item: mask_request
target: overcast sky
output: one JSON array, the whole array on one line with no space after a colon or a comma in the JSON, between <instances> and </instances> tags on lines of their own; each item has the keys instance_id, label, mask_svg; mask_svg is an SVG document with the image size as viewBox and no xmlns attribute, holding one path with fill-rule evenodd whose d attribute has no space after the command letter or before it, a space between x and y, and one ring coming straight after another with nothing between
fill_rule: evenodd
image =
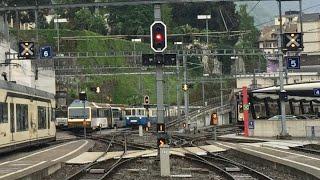
<instances>
[{"instance_id":1,"label":"overcast sky","mask_svg":"<svg viewBox=\"0 0 320 180\"><path fill-rule=\"evenodd\" d=\"M278 15L278 4L276 1L272 2L273 1L263 2L259 2L259 4L257 0L257 2L248 2L248 9L249 13L255 17L255 23L256 25L263 24L269 21L269 22L273 23L273 21L274 17ZM319 12L320 14L320 0L302 0L303 3L302 8L305 14L306 13L310 13ZM282 2L283 11L292 10L299 10L299 3L297 2Z\"/></svg>"}]
</instances>

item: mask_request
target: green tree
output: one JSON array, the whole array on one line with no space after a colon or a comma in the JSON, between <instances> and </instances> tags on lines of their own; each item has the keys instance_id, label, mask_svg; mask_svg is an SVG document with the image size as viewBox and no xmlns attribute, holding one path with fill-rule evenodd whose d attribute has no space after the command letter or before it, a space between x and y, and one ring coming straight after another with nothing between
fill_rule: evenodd
<instances>
[{"instance_id":1,"label":"green tree","mask_svg":"<svg viewBox=\"0 0 320 180\"><path fill-rule=\"evenodd\" d=\"M10 7L17 6L27 6L34 5L32 6L39 5L46 5L51 4L51 0L32 0L28 1L14 0L3 0L2 3ZM28 11L19 11L19 19L21 23L26 23L35 22L35 12L32 10ZM48 24L46 21L45 16L48 15L49 10L40 10L38 13L38 19L39 27L41 28L45 28L49 25ZM9 11L8 17L12 17L15 22L16 17L16 13L15 11L11 11L10 13Z\"/></svg>"},{"instance_id":2,"label":"green tree","mask_svg":"<svg viewBox=\"0 0 320 180\"><path fill-rule=\"evenodd\" d=\"M75 14L80 8L74 8L64 9L60 8L55 10L56 14L60 15L61 18L65 18L69 19L72 24L74 17L75 19ZM93 0L54 0L56 4L68 4L85 3L91 3L95 1ZM90 9L91 12L93 12L93 9Z\"/></svg>"},{"instance_id":3,"label":"green tree","mask_svg":"<svg viewBox=\"0 0 320 180\"><path fill-rule=\"evenodd\" d=\"M100 15L95 13L95 14L92 15L91 22L89 30L94 31L92 32L96 32L100 34L107 34L106 23L106 22L103 16Z\"/></svg>"},{"instance_id":4,"label":"green tree","mask_svg":"<svg viewBox=\"0 0 320 180\"><path fill-rule=\"evenodd\" d=\"M102 34L106 34L106 23L103 17L100 15L96 13L92 14L90 10L86 8L87 9L82 9L76 12L75 15L73 22L73 26L72 29L79 30L88 30Z\"/></svg>"},{"instance_id":5,"label":"green tree","mask_svg":"<svg viewBox=\"0 0 320 180\"><path fill-rule=\"evenodd\" d=\"M153 15L153 6L149 5L141 5L139 6L129 6L115 7L109 8L109 13L110 15L108 19L108 24L110 25L111 29L111 34L121 34L128 35L145 34L149 34L149 28L152 23L154 18Z\"/></svg>"},{"instance_id":6,"label":"green tree","mask_svg":"<svg viewBox=\"0 0 320 180\"><path fill-rule=\"evenodd\" d=\"M241 43L239 45L244 47L249 48L257 47L257 44L259 36L259 31L254 25L254 18L248 14L247 9L247 5L240 5L239 13L240 19L239 30L248 31L248 33L245 33L243 34L241 39L242 39Z\"/></svg>"},{"instance_id":7,"label":"green tree","mask_svg":"<svg viewBox=\"0 0 320 180\"><path fill-rule=\"evenodd\" d=\"M246 31L241 37L237 44L237 47L240 48L250 49L253 48L258 48L258 40L260 33L258 29L254 26L254 18L248 14L247 9L247 5L240 5L239 11L240 19L239 30ZM261 60L258 61L259 58L264 59L262 57L254 56L245 56L243 58L245 62L246 71L251 72L258 68L265 67L266 63ZM260 64L257 63L262 63Z\"/></svg>"},{"instance_id":8,"label":"green tree","mask_svg":"<svg viewBox=\"0 0 320 180\"><path fill-rule=\"evenodd\" d=\"M92 15L90 11L87 9L82 9L80 10L75 13L74 22L74 28L80 30L89 30L91 23L92 19Z\"/></svg>"},{"instance_id":9,"label":"green tree","mask_svg":"<svg viewBox=\"0 0 320 180\"><path fill-rule=\"evenodd\" d=\"M174 20L174 25L179 26L187 24L191 25L193 27L200 29L206 29L206 24L205 20L197 20L197 16L202 14L209 14L212 18L208 22L210 31L225 31L225 27L220 13L220 9L223 15L229 30L233 30L238 28L238 23L237 18L238 20L234 2L206 2L204 3L196 3L174 4L172 6L172 17Z\"/></svg>"}]
</instances>

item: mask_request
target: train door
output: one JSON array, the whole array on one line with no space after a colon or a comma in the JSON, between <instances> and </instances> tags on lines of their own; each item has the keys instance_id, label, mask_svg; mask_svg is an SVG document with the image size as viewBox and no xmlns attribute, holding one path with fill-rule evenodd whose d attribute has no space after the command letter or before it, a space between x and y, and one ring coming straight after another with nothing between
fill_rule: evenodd
<instances>
[{"instance_id":1,"label":"train door","mask_svg":"<svg viewBox=\"0 0 320 180\"><path fill-rule=\"evenodd\" d=\"M15 107L14 103L11 102L9 106L11 107L9 107L10 111L9 109L10 113L10 127L11 137L11 141L14 141L14 135L16 130L15 119L15 110L14 106Z\"/></svg>"},{"instance_id":2,"label":"train door","mask_svg":"<svg viewBox=\"0 0 320 180\"><path fill-rule=\"evenodd\" d=\"M38 111L37 106L36 106L33 104L29 104L29 108L28 106L29 112L29 124L30 122L29 127L30 127L29 130L29 134L31 139L39 138L38 137L38 132L37 128L38 120Z\"/></svg>"},{"instance_id":3,"label":"train door","mask_svg":"<svg viewBox=\"0 0 320 180\"><path fill-rule=\"evenodd\" d=\"M108 118L108 124L109 128L113 128L114 126L115 121L114 121L112 109L110 108L107 109L108 113L107 120Z\"/></svg>"}]
</instances>

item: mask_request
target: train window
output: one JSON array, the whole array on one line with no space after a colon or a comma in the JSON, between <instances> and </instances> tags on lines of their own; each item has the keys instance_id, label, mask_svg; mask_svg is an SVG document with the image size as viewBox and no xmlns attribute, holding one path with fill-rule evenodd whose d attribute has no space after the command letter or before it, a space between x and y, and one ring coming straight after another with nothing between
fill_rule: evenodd
<instances>
[{"instance_id":1,"label":"train window","mask_svg":"<svg viewBox=\"0 0 320 180\"><path fill-rule=\"evenodd\" d=\"M97 109L97 115L99 118L104 117L104 110L102 109Z\"/></svg>"},{"instance_id":2,"label":"train window","mask_svg":"<svg viewBox=\"0 0 320 180\"><path fill-rule=\"evenodd\" d=\"M125 115L131 115L131 110L125 110Z\"/></svg>"},{"instance_id":3,"label":"train window","mask_svg":"<svg viewBox=\"0 0 320 180\"><path fill-rule=\"evenodd\" d=\"M111 117L111 110L109 109L105 110L104 111L104 117Z\"/></svg>"},{"instance_id":4,"label":"train window","mask_svg":"<svg viewBox=\"0 0 320 180\"><path fill-rule=\"evenodd\" d=\"M115 109L113 109L112 112L113 118L119 118L120 117L120 113L119 110Z\"/></svg>"},{"instance_id":5,"label":"train window","mask_svg":"<svg viewBox=\"0 0 320 180\"><path fill-rule=\"evenodd\" d=\"M7 123L8 121L8 104L6 103L0 103L0 123Z\"/></svg>"},{"instance_id":6,"label":"train window","mask_svg":"<svg viewBox=\"0 0 320 180\"><path fill-rule=\"evenodd\" d=\"M91 114L92 118L97 118L97 109L91 109Z\"/></svg>"},{"instance_id":7,"label":"train window","mask_svg":"<svg viewBox=\"0 0 320 180\"><path fill-rule=\"evenodd\" d=\"M139 109L138 111L138 115L144 115L144 110Z\"/></svg>"},{"instance_id":8,"label":"train window","mask_svg":"<svg viewBox=\"0 0 320 180\"><path fill-rule=\"evenodd\" d=\"M17 122L16 123L17 127L17 131L24 131L28 129L28 105L22 104L16 104L16 118Z\"/></svg>"},{"instance_id":9,"label":"train window","mask_svg":"<svg viewBox=\"0 0 320 180\"><path fill-rule=\"evenodd\" d=\"M12 103L10 103L10 120L11 132L15 132L15 124L14 109L14 104Z\"/></svg>"},{"instance_id":10,"label":"train window","mask_svg":"<svg viewBox=\"0 0 320 180\"><path fill-rule=\"evenodd\" d=\"M46 119L46 108L44 107L38 106L38 129L45 129L46 127L47 122Z\"/></svg>"},{"instance_id":11,"label":"train window","mask_svg":"<svg viewBox=\"0 0 320 180\"><path fill-rule=\"evenodd\" d=\"M69 118L72 119L78 119L85 118L87 119L90 114L89 113L89 108L86 108L85 111L85 115L83 109L84 108L69 108Z\"/></svg>"}]
</instances>

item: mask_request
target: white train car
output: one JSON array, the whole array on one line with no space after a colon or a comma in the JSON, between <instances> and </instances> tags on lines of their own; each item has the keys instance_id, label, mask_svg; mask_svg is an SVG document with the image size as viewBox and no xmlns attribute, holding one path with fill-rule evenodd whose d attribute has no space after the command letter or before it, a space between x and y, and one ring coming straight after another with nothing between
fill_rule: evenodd
<instances>
[{"instance_id":1,"label":"white train car","mask_svg":"<svg viewBox=\"0 0 320 180\"><path fill-rule=\"evenodd\" d=\"M112 113L112 118L114 123L116 127L121 128L126 126L125 114L124 107L124 106L111 105L113 106L111 107Z\"/></svg>"},{"instance_id":2,"label":"white train car","mask_svg":"<svg viewBox=\"0 0 320 180\"><path fill-rule=\"evenodd\" d=\"M115 124L112 118L112 114L111 107L109 104L101 103L90 102L86 101L85 104L81 101L79 100L75 100L69 105L68 110L68 128L74 129L75 128L84 128L84 124L87 129L91 129L94 130L101 127L102 128L113 128Z\"/></svg>"},{"instance_id":3,"label":"white train car","mask_svg":"<svg viewBox=\"0 0 320 180\"><path fill-rule=\"evenodd\" d=\"M68 120L67 115L68 111L67 108L69 107L65 106L61 106L63 107L56 108L55 115L55 122L56 128L58 128L63 129L68 127L68 123L67 119Z\"/></svg>"},{"instance_id":4,"label":"white train car","mask_svg":"<svg viewBox=\"0 0 320 180\"><path fill-rule=\"evenodd\" d=\"M54 120L54 111L55 103L54 94L9 82L0 80L0 152L6 152L14 150L14 149L26 147L31 145L35 145L56 140L56 130Z\"/></svg>"}]
</instances>

